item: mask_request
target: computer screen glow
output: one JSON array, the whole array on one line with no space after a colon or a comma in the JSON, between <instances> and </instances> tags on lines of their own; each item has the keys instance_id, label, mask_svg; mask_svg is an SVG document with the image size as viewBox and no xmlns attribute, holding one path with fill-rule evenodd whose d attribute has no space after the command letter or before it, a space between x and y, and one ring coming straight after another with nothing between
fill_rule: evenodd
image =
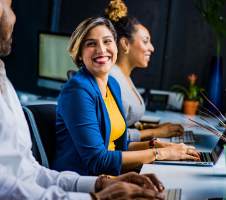
<instances>
[{"instance_id":1,"label":"computer screen glow","mask_svg":"<svg viewBox=\"0 0 226 200\"><path fill-rule=\"evenodd\" d=\"M70 36L62 35L58 34L44 33L39 33L38 56L38 79L39 77L38 84L40 86L45 87L53 89L60 90L62 86L59 87L52 84L48 82L45 82L46 80L51 81L51 80L55 82L51 82L54 83L59 82L64 83L68 80L67 75L67 71L69 70L73 70L78 71L78 69L74 63L73 62L67 50L68 45L70 40Z\"/></svg>"}]
</instances>

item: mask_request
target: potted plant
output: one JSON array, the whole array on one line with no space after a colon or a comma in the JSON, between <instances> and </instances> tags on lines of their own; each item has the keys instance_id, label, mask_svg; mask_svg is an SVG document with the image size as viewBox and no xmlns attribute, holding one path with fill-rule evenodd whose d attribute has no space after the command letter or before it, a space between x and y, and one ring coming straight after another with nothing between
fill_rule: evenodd
<instances>
[{"instance_id":1,"label":"potted plant","mask_svg":"<svg viewBox=\"0 0 226 200\"><path fill-rule=\"evenodd\" d=\"M219 35L226 37L226 20L222 15L224 7L226 0L200 0L200 4L195 6L199 12L202 16L210 25L211 26L216 37L217 47L216 54L217 55L212 57L212 59L208 81L208 97L210 101L214 104L220 109L221 109L222 103L223 77L222 79L222 59L220 55L220 40ZM216 110L213 109L213 107L209 107L209 111L210 109L214 114Z\"/></svg>"},{"instance_id":2,"label":"potted plant","mask_svg":"<svg viewBox=\"0 0 226 200\"><path fill-rule=\"evenodd\" d=\"M199 101L201 105L202 103L203 105L203 98L201 95L200 91L204 92L207 91L203 88L199 87L196 85L195 86L195 82L197 78L198 77L193 74L188 76L189 84L188 88L185 87L180 85L175 85L170 88L170 90L182 91L184 94L183 110L185 114L195 115L197 107L198 107Z\"/></svg>"}]
</instances>

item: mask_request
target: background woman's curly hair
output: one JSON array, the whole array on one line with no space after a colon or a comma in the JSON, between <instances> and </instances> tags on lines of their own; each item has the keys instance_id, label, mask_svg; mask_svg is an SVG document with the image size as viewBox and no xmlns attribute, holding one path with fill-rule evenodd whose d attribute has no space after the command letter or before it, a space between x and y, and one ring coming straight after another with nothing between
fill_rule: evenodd
<instances>
[{"instance_id":1,"label":"background woman's curly hair","mask_svg":"<svg viewBox=\"0 0 226 200\"><path fill-rule=\"evenodd\" d=\"M108 8L105 9L105 17L109 19L113 24L117 33L118 38L118 42L122 37L126 37L128 39L132 42L133 42L133 35L137 30L135 26L136 25L140 24L140 22L134 17L127 15L127 8L124 3L120 0L113 0L115 1L111 1L108 7Z\"/></svg>"}]
</instances>

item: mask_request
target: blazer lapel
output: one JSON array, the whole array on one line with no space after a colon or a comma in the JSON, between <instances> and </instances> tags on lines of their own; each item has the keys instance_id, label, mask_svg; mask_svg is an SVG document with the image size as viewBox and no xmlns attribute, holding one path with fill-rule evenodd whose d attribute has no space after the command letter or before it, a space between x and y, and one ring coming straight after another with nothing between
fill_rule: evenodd
<instances>
[{"instance_id":1,"label":"blazer lapel","mask_svg":"<svg viewBox=\"0 0 226 200\"><path fill-rule=\"evenodd\" d=\"M102 95L99 87L97 82L95 78L84 65L81 70L81 74L82 72L89 80L96 92L97 92L98 96L98 105L99 109L103 112L103 117L99 116L100 118L98 120L100 124L101 133L104 140L104 144L107 149L109 145L109 140L111 132L111 125L109 115L106 106L102 97ZM103 134L104 133L106 134Z\"/></svg>"}]
</instances>

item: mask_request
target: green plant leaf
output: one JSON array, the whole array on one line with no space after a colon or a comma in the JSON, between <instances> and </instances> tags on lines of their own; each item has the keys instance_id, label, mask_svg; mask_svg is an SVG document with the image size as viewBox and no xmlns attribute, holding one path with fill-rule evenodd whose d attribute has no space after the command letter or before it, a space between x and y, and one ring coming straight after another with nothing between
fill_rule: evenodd
<instances>
[{"instance_id":1,"label":"green plant leaf","mask_svg":"<svg viewBox=\"0 0 226 200\"><path fill-rule=\"evenodd\" d=\"M171 87L170 90L175 90L176 88L177 93L179 91L183 91L188 98L189 98L189 91L184 87L179 85L175 85Z\"/></svg>"},{"instance_id":2,"label":"green plant leaf","mask_svg":"<svg viewBox=\"0 0 226 200\"><path fill-rule=\"evenodd\" d=\"M197 4L196 7L202 16L204 17L204 13L202 9L201 10L201 6L200 8Z\"/></svg>"},{"instance_id":3,"label":"green plant leaf","mask_svg":"<svg viewBox=\"0 0 226 200\"><path fill-rule=\"evenodd\" d=\"M200 91L205 93L206 91L206 89L204 88L199 88L199 92Z\"/></svg>"},{"instance_id":4,"label":"green plant leaf","mask_svg":"<svg viewBox=\"0 0 226 200\"><path fill-rule=\"evenodd\" d=\"M200 96L199 95L198 99L201 105L203 105L203 101L204 101L202 97Z\"/></svg>"},{"instance_id":5,"label":"green plant leaf","mask_svg":"<svg viewBox=\"0 0 226 200\"><path fill-rule=\"evenodd\" d=\"M200 1L199 5L196 5L196 7L199 12L203 17L210 25L215 33L217 42L217 55L220 55L220 42L218 34L223 35L221 36L226 37L226 19L222 17L222 14L226 0L200 0L199 3Z\"/></svg>"}]
</instances>

